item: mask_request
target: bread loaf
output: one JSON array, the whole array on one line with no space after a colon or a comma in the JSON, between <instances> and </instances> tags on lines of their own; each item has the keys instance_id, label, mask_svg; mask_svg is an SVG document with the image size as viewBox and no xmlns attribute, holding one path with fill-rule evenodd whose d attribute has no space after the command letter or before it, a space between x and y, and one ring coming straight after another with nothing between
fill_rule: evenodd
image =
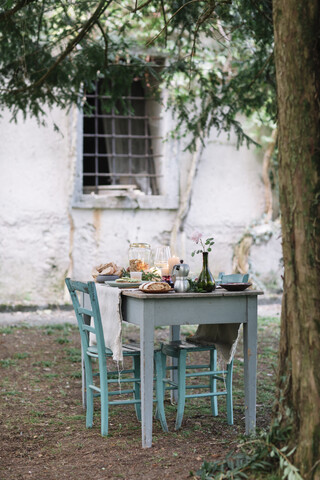
<instances>
[{"instance_id":1,"label":"bread loaf","mask_svg":"<svg viewBox=\"0 0 320 480\"><path fill-rule=\"evenodd\" d=\"M141 285L140 285L139 289L143 291L149 291L147 292L156 291L170 291L171 289L171 287L165 282L146 282Z\"/></svg>"}]
</instances>

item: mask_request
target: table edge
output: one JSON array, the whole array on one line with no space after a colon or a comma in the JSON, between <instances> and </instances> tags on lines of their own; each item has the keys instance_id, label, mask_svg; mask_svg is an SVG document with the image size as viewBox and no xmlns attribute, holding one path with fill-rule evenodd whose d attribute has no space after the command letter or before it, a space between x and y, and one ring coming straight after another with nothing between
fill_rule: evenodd
<instances>
[{"instance_id":1,"label":"table edge","mask_svg":"<svg viewBox=\"0 0 320 480\"><path fill-rule=\"evenodd\" d=\"M194 293L196 292L188 293L176 293L178 292L155 294L142 292L141 290L132 290L122 289L121 293L124 296L131 297L139 299L159 299L163 298L167 299L172 298L181 298L185 299L189 298L216 298L221 297L250 296L255 296L262 295L265 293L260 290L250 290L238 292L223 291L216 291L209 293Z\"/></svg>"}]
</instances>

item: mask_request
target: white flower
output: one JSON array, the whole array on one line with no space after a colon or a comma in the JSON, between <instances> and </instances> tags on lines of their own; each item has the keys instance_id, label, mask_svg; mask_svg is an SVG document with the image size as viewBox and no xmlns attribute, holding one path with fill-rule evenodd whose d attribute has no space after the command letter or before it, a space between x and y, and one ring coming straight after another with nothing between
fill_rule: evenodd
<instances>
[{"instance_id":1,"label":"white flower","mask_svg":"<svg viewBox=\"0 0 320 480\"><path fill-rule=\"evenodd\" d=\"M203 234L197 231L196 231L191 235L191 239L197 244L198 244L203 235L201 235Z\"/></svg>"}]
</instances>

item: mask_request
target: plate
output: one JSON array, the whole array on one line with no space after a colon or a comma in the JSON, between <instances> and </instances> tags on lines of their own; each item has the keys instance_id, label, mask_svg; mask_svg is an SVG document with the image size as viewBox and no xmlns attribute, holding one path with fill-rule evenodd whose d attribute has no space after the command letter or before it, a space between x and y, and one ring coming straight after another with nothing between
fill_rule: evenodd
<instances>
[{"instance_id":1,"label":"plate","mask_svg":"<svg viewBox=\"0 0 320 480\"><path fill-rule=\"evenodd\" d=\"M106 281L113 281L120 277L117 275L98 275L96 279L97 283L104 283Z\"/></svg>"},{"instance_id":2,"label":"plate","mask_svg":"<svg viewBox=\"0 0 320 480\"><path fill-rule=\"evenodd\" d=\"M169 290L144 290L140 289L141 292L146 293L152 294L154 293L158 294L159 293L163 293L161 294L173 292L175 290L172 288Z\"/></svg>"},{"instance_id":3,"label":"plate","mask_svg":"<svg viewBox=\"0 0 320 480\"><path fill-rule=\"evenodd\" d=\"M112 287L123 288L138 288L143 282L138 281L134 283L132 282L124 283L121 282L119 283L115 281L104 281L106 282L103 282Z\"/></svg>"},{"instance_id":4,"label":"plate","mask_svg":"<svg viewBox=\"0 0 320 480\"><path fill-rule=\"evenodd\" d=\"M221 283L220 286L225 289L229 291L242 291L248 288L248 287L252 285L251 283Z\"/></svg>"}]
</instances>

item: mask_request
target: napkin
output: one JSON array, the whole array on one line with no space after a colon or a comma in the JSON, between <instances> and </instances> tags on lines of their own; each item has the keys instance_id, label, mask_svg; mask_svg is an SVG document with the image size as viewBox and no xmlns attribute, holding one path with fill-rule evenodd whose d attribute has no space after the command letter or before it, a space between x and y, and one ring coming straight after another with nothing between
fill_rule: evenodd
<instances>
[{"instance_id":1,"label":"napkin","mask_svg":"<svg viewBox=\"0 0 320 480\"><path fill-rule=\"evenodd\" d=\"M117 288L113 288L103 284L96 284L97 293L103 330L104 334L105 346L113 351L113 360L117 362L123 362L122 341L122 325L121 302L121 290Z\"/></svg>"},{"instance_id":2,"label":"napkin","mask_svg":"<svg viewBox=\"0 0 320 480\"><path fill-rule=\"evenodd\" d=\"M205 345L210 345L214 344L219 354L221 354L223 358L227 363L231 362L235 353L240 334L241 324L203 324L198 326L196 334L185 339L190 343Z\"/></svg>"}]
</instances>

